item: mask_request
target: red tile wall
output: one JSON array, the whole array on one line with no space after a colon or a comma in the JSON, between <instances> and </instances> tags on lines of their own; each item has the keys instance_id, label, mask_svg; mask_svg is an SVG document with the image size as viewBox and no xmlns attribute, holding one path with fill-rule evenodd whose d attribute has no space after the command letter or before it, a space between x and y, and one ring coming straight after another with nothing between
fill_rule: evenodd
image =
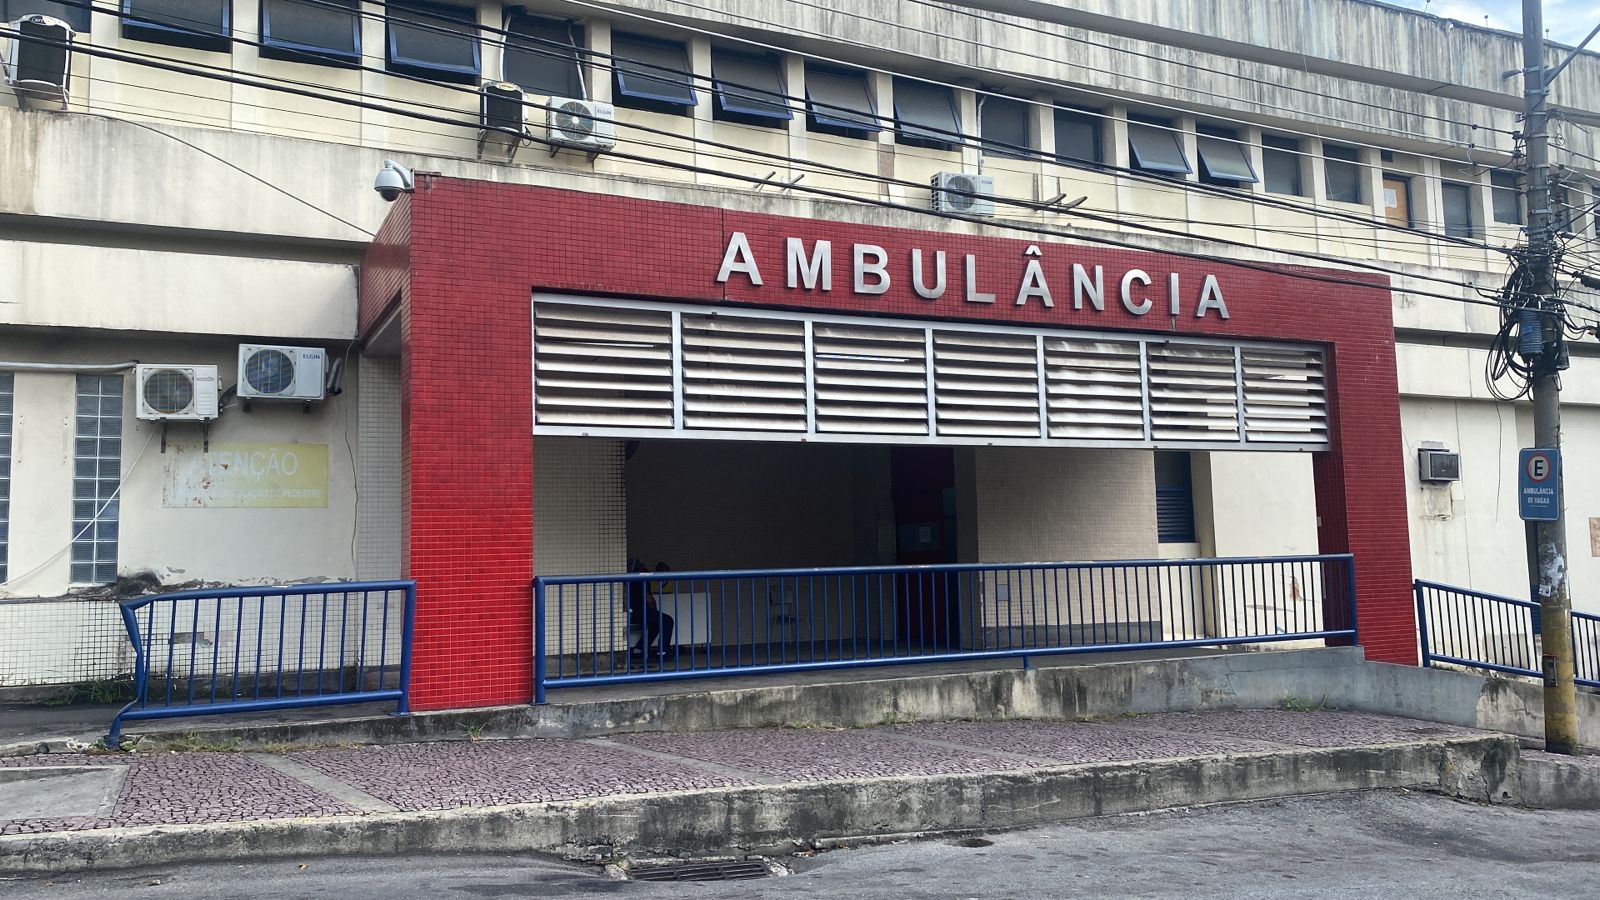
<instances>
[{"instance_id":1,"label":"red tile wall","mask_svg":"<svg viewBox=\"0 0 1600 900\"><path fill-rule=\"evenodd\" d=\"M1314 468L1322 552L1353 552L1358 560L1360 641L1371 659L1415 664L1416 654L1393 327L1387 282L1367 274L1325 271L1357 284L1321 284L1267 271L1150 252L1039 242L1037 258L1024 253L1035 242L782 217L597 194L419 176L417 192L395 209L364 263L360 304L363 328L378 322L398 292L402 308L408 574L420 583L412 703L419 709L525 702L531 694L532 625L528 587L537 550L532 544L531 297L534 290L889 315L1062 325L1315 342L1329 350L1331 451L1315 455ZM826 293L785 287L784 239L832 240L834 289ZM852 294L851 243L880 246L888 253L891 287L881 296ZM910 249L921 248L930 267L936 250L947 251L947 292L939 301L922 300L910 289ZM759 287L740 274L722 286L716 280L729 234L746 233L763 278ZM1073 309L1070 264L1105 267L1106 310ZM1124 310L1116 294L1121 273L1136 267L1149 273L1153 310L1141 317ZM1217 275L1232 317L1194 317L1194 299L1206 272ZM1040 259L1055 303L1014 303L1025 264ZM963 256L979 259L978 289L998 295L993 305L964 300ZM1169 272L1180 277L1181 314L1169 316L1166 292Z\"/></svg>"}]
</instances>

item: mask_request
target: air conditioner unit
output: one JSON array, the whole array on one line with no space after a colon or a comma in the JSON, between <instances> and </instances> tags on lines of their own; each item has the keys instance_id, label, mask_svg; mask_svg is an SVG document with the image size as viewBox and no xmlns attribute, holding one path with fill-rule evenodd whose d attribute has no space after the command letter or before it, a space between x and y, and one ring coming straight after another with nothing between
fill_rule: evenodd
<instances>
[{"instance_id":1,"label":"air conditioner unit","mask_svg":"<svg viewBox=\"0 0 1600 900\"><path fill-rule=\"evenodd\" d=\"M481 125L483 129L509 133L520 137L524 130L524 93L516 84L508 82L490 82L484 84L481 90Z\"/></svg>"},{"instance_id":2,"label":"air conditioner unit","mask_svg":"<svg viewBox=\"0 0 1600 900\"><path fill-rule=\"evenodd\" d=\"M214 365L141 365L136 366L137 396L137 417L142 420L161 421L209 421L217 418L219 405L218 367Z\"/></svg>"},{"instance_id":3,"label":"air conditioner unit","mask_svg":"<svg viewBox=\"0 0 1600 900\"><path fill-rule=\"evenodd\" d=\"M325 350L318 348L241 344L238 353L238 396L242 399L277 399L306 401L321 400L325 397L327 359Z\"/></svg>"},{"instance_id":4,"label":"air conditioner unit","mask_svg":"<svg viewBox=\"0 0 1600 900\"><path fill-rule=\"evenodd\" d=\"M1441 447L1426 447L1419 450L1419 475L1421 481L1435 483L1460 481L1460 454Z\"/></svg>"},{"instance_id":5,"label":"air conditioner unit","mask_svg":"<svg viewBox=\"0 0 1600 900\"><path fill-rule=\"evenodd\" d=\"M940 172L931 178L932 196L932 209L936 212L946 212L974 216L992 216L996 213L993 200L994 184L992 176L962 173Z\"/></svg>"},{"instance_id":6,"label":"air conditioner unit","mask_svg":"<svg viewBox=\"0 0 1600 900\"><path fill-rule=\"evenodd\" d=\"M564 98L551 98L547 121L549 140L556 145L594 152L609 150L615 146L615 113L613 105L588 100Z\"/></svg>"},{"instance_id":7,"label":"air conditioner unit","mask_svg":"<svg viewBox=\"0 0 1600 900\"><path fill-rule=\"evenodd\" d=\"M75 33L67 23L52 17L41 15L30 15L5 25L12 34L0 41L4 63L4 79L14 92L20 106L66 109L70 77L71 53L67 47Z\"/></svg>"}]
</instances>

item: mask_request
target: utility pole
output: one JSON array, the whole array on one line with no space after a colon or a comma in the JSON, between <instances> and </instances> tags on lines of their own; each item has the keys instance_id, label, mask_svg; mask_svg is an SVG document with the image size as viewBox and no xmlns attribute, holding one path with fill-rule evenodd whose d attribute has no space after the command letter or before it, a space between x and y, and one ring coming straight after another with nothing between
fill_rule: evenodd
<instances>
[{"instance_id":1,"label":"utility pole","mask_svg":"<svg viewBox=\"0 0 1600 900\"><path fill-rule=\"evenodd\" d=\"M1532 392L1535 422L1535 445L1559 451L1561 435L1558 367L1562 356L1563 324L1556 284L1557 247L1550 189L1548 85L1556 73L1546 67L1542 0L1523 0L1523 64L1527 158L1528 254L1531 292L1544 338L1543 350L1533 361ZM1537 600L1540 604L1546 750L1569 755L1577 751L1578 739L1564 512L1564 494L1559 492L1561 473L1558 466L1558 510L1556 520L1536 523Z\"/></svg>"}]
</instances>

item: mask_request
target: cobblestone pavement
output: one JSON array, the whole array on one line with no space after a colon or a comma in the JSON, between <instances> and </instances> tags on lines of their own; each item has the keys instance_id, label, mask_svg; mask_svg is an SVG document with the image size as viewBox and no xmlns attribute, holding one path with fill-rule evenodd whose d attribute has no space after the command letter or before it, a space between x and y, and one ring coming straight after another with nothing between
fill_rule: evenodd
<instances>
[{"instance_id":1,"label":"cobblestone pavement","mask_svg":"<svg viewBox=\"0 0 1600 900\"><path fill-rule=\"evenodd\" d=\"M607 741L529 740L466 741L301 751L284 754L290 772L313 771L351 790L333 793L364 795L401 810L435 810L774 783L904 775L1007 771L1055 765L1422 741L1476 734L1469 730L1397 718L1327 710L1240 710L1163 714L1089 722L1023 720L916 724L862 729L775 729L695 733L619 735ZM148 754L60 754L0 758L0 766L128 766L119 794L103 816L8 819L0 802L0 835L158 824L210 823L259 819L362 814L357 808L305 780L241 753L188 752Z\"/></svg>"}]
</instances>

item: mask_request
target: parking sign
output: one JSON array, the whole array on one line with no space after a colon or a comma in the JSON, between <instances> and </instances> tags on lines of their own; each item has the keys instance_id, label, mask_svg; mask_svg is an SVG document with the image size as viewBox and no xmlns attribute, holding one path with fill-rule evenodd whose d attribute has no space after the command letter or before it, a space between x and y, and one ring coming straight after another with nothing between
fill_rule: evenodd
<instances>
[{"instance_id":1,"label":"parking sign","mask_svg":"<svg viewBox=\"0 0 1600 900\"><path fill-rule=\"evenodd\" d=\"M1519 507L1521 519L1528 521L1558 521L1560 511L1560 472L1558 451L1550 448L1522 449L1519 456Z\"/></svg>"}]
</instances>

